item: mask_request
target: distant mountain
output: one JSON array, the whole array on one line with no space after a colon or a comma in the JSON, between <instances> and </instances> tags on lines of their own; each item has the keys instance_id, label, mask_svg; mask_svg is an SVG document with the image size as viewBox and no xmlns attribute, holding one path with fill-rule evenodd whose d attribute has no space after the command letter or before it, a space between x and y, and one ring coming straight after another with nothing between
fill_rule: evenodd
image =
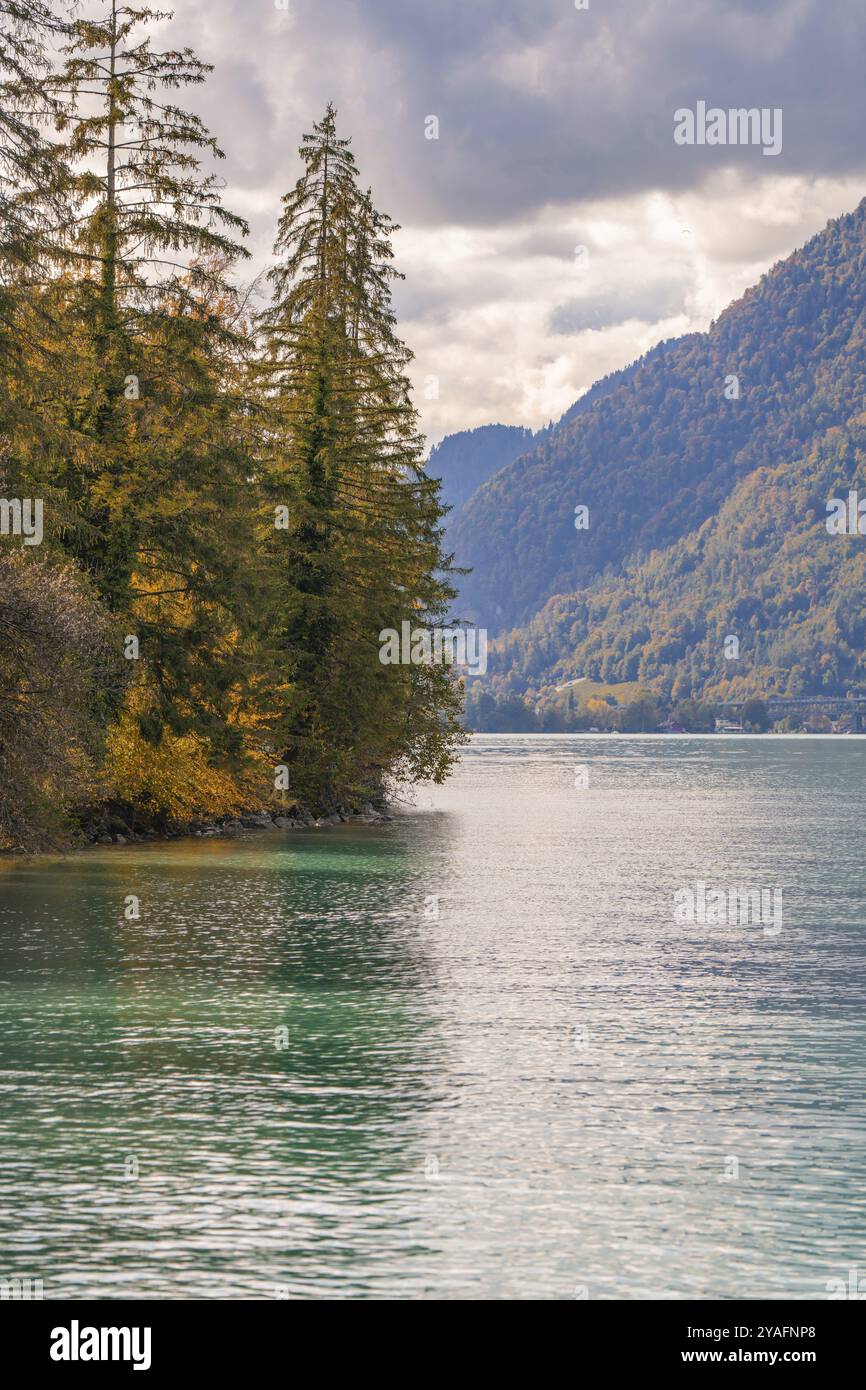
<instances>
[{"instance_id":1,"label":"distant mountain","mask_svg":"<svg viewBox=\"0 0 866 1390\"><path fill-rule=\"evenodd\" d=\"M533 452L552 434L568 425L634 370L633 366L595 384L573 404L556 424L552 423L536 432L524 427L498 424L483 426L449 435L431 450L426 469L429 476L442 482L442 500L452 509L446 520L446 526L453 529L465 504L489 479L523 455Z\"/></svg>"},{"instance_id":2,"label":"distant mountain","mask_svg":"<svg viewBox=\"0 0 866 1390\"><path fill-rule=\"evenodd\" d=\"M447 436L431 450L426 469L428 476L442 480L442 500L453 509L446 522L449 526L453 524L454 516L477 489L495 472L514 461L519 455L532 449L538 438L531 430L521 427L495 424L461 432Z\"/></svg>"},{"instance_id":3,"label":"distant mountain","mask_svg":"<svg viewBox=\"0 0 866 1390\"><path fill-rule=\"evenodd\" d=\"M600 383L532 449L492 474L465 503L449 535L458 563L473 567L463 586L462 610L492 633L525 626L558 594L581 611L583 592L606 593L611 611L628 596L616 588L617 577L637 582L649 553L674 547L685 564L698 533L759 469L767 487L781 488L785 471L829 443L832 429L846 430L866 404L866 201L768 273L705 332L660 344L637 363ZM563 630L557 621L545 659L551 671L587 640L578 622ZM709 586L703 600L723 597L718 573L696 567L692 584ZM637 632L631 643L629 669L640 669L644 643L654 640ZM575 530L575 507L589 507L589 529ZM593 624L604 621L605 599L594 598ZM853 460L840 457L839 475L853 476ZM774 560L769 539L761 561L768 570ZM659 605L671 598L661 582ZM686 634L684 651L700 638Z\"/></svg>"}]
</instances>

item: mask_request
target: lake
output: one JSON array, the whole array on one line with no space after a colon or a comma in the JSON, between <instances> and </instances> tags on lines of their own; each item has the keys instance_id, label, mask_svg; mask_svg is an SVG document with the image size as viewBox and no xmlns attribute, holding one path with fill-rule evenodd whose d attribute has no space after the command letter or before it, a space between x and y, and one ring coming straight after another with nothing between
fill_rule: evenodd
<instances>
[{"instance_id":1,"label":"lake","mask_svg":"<svg viewBox=\"0 0 866 1390\"><path fill-rule=\"evenodd\" d=\"M546 1299L827 1298L828 1282L866 1269L866 855L866 743L865 739L476 735L446 787L420 788L391 824L100 849L0 866L0 1278L42 1278L45 1298L542 1298ZM782 920L723 920L703 909L680 921L674 905L732 887L781 893Z\"/></svg>"}]
</instances>

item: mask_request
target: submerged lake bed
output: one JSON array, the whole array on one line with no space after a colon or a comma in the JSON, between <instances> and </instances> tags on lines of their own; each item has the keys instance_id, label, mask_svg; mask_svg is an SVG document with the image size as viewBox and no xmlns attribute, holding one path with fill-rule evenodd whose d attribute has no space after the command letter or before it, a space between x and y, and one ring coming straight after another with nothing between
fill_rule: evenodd
<instances>
[{"instance_id":1,"label":"submerged lake bed","mask_svg":"<svg viewBox=\"0 0 866 1390\"><path fill-rule=\"evenodd\" d=\"M866 1273L866 1021L866 740L846 739L475 735L446 786L420 789L391 824L108 848L0 868L0 1279L42 1279L45 1298L823 1298L857 1266Z\"/></svg>"}]
</instances>

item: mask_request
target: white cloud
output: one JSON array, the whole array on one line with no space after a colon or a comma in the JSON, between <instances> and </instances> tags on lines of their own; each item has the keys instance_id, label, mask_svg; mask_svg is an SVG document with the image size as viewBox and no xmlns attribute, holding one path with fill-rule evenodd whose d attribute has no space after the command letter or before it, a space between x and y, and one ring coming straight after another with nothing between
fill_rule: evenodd
<instances>
[{"instance_id":1,"label":"white cloud","mask_svg":"<svg viewBox=\"0 0 866 1390\"><path fill-rule=\"evenodd\" d=\"M769 267L822 228L828 219L857 205L859 191L854 181L769 178L760 185L722 174L698 193L675 196L656 192L626 199L543 209L534 220L493 231L488 228L404 229L398 243L398 256L407 274L402 331L416 354L417 403L433 443L449 432L495 421L537 428L559 415L596 380L634 360L662 339L704 329ZM430 375L441 379L439 401L425 400L424 383ZM588 266L578 269L572 251L581 242L589 247ZM413 292L418 283L424 286L424 307L412 312Z\"/></svg>"}]
</instances>

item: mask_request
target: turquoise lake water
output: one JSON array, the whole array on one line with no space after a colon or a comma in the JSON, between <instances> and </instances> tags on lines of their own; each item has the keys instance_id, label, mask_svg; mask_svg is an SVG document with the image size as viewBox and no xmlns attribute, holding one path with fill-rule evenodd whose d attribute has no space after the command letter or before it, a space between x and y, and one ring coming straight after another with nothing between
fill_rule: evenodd
<instances>
[{"instance_id":1,"label":"turquoise lake water","mask_svg":"<svg viewBox=\"0 0 866 1390\"><path fill-rule=\"evenodd\" d=\"M445 788L422 788L388 825L103 849L0 867L0 1278L42 1278L45 1298L827 1298L828 1281L866 1274L866 739L477 736ZM785 908L779 932L756 923L675 920L675 894L699 885L780 891ZM123 916L130 894L140 899L140 920Z\"/></svg>"}]
</instances>

